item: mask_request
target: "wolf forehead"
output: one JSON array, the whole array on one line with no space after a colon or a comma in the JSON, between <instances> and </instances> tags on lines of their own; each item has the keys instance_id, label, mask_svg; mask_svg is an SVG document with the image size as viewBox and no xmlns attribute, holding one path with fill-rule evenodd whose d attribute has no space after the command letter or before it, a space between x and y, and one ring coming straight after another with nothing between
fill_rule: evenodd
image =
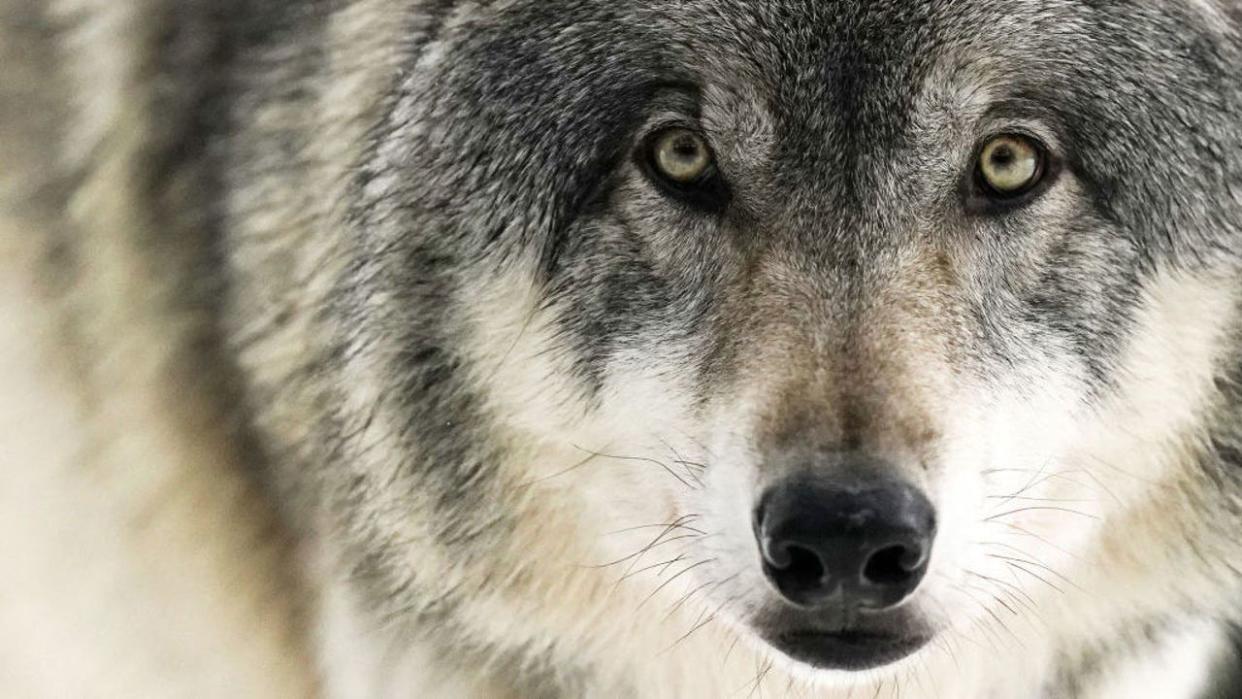
<instances>
[{"instance_id":1,"label":"wolf forehead","mask_svg":"<svg viewBox=\"0 0 1242 699\"><path fill-rule=\"evenodd\" d=\"M835 210L866 193L867 186L910 147L922 128L969 130L988 109L1040 122L1064 148L1071 168L1105 216L1132 232L1146 230L1152 243L1169 239L1167 232L1123 224L1143 221L1155 201L1172 229L1179 215L1213 215L1201 206L1203 198L1229 199L1228 182L1236 175L1239 95L1237 27L1209 2L905 2L751 2L621 3L588 0L568 3L516 2L497 6L445 8L434 31L412 53L406 77L384 128L375 131L377 156L363 173L365 181L405 166L436 174L421 188L438 214L492 218L521 206L537 225L559 224L581 212L659 109L661 91L683 89L699 95L690 110L723 138L764 139L771 184L797 187L815 183L836 188ZM498 219L485 236L497 238L505 224ZM1187 195L1167 191L1170 181L1179 181ZM507 197L498 210L494 191Z\"/></svg>"}]
</instances>

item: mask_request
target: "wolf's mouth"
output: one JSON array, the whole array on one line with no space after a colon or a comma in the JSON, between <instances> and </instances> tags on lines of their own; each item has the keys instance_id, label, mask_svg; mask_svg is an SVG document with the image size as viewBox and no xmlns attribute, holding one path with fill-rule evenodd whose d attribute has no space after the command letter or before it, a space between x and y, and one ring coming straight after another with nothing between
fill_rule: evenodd
<instances>
[{"instance_id":1,"label":"wolf's mouth","mask_svg":"<svg viewBox=\"0 0 1242 699\"><path fill-rule=\"evenodd\" d=\"M768 639L772 645L793 659L818 668L857 671L871 669L894 663L914 653L930 641L931 635L904 635L844 630L833 632L806 630L780 633Z\"/></svg>"}]
</instances>

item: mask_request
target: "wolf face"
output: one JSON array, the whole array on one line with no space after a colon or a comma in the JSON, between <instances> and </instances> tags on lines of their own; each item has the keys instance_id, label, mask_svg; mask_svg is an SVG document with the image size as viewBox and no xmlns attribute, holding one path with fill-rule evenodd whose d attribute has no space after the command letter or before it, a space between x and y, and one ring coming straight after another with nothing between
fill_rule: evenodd
<instances>
[{"instance_id":1,"label":"wolf face","mask_svg":"<svg viewBox=\"0 0 1242 699\"><path fill-rule=\"evenodd\" d=\"M1063 634L1083 639L1137 610L1156 619L1177 609L1217 609L1237 581L1216 531L1237 524L1238 480L1227 454L1237 425L1234 390L1242 185L1242 66L1237 27L1206 2L785 2L545 3L422 8L391 63L395 74L338 200L294 257L312 280L263 313L271 325L240 321L236 334L261 423L285 465L280 477L312 505L317 528L376 615L500 643L454 610L483 595L525 623L557 605L569 578L584 597L604 598L615 583L662 602L614 614L688 614L792 661L793 671L872 669L951 645L953 637ZM293 326L318 363L316 389L273 360L276 335ZM280 261L236 264L241 308ZM254 260L258 234L239 234L237 259ZM314 405L310 423L289 419L290 405Z\"/></svg>"}]
</instances>

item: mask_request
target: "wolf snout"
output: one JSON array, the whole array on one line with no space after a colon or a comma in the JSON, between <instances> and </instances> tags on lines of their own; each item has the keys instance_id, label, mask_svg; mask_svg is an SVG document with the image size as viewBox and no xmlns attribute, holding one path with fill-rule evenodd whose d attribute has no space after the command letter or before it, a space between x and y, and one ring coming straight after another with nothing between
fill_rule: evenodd
<instances>
[{"instance_id":1,"label":"wolf snout","mask_svg":"<svg viewBox=\"0 0 1242 699\"><path fill-rule=\"evenodd\" d=\"M803 608L818 608L830 604L852 610L882 610L896 606L914 592L926 572L935 533L935 513L932 505L919 489L899 481L878 479L864 483L834 484L821 475L804 473L784 478L765 490L755 511L754 525L765 574L786 601Z\"/></svg>"}]
</instances>

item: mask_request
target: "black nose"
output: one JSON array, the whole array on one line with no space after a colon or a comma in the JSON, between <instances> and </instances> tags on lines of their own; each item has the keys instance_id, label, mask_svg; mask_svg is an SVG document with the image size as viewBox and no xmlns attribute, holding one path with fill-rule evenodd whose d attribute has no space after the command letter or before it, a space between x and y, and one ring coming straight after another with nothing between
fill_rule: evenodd
<instances>
[{"instance_id":1,"label":"black nose","mask_svg":"<svg viewBox=\"0 0 1242 699\"><path fill-rule=\"evenodd\" d=\"M935 517L932 505L920 491L904 483L883 480L837 486L810 476L797 476L776 484L764 494L756 511L755 528L761 550L764 572L786 599L799 607L817 607L829 604L844 604L847 608L880 610L895 606L914 591L925 574L935 532Z\"/></svg>"}]
</instances>

